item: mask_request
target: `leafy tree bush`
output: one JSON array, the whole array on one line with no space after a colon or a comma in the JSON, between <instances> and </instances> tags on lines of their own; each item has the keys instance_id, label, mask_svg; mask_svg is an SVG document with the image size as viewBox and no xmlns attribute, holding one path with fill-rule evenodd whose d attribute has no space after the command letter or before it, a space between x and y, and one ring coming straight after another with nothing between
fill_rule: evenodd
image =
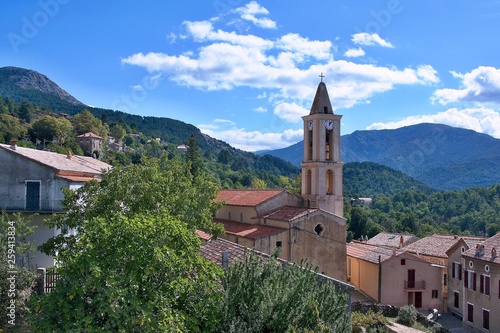
<instances>
[{"instance_id":1,"label":"leafy tree bush","mask_svg":"<svg viewBox=\"0 0 500 333\"><path fill-rule=\"evenodd\" d=\"M0 260L0 306L2 310L2 316L0 316L0 327L6 327L19 324L19 318L23 315L26 305L26 301L30 296L32 287L36 278L36 274L27 267L22 265L29 260L23 260L34 248L33 244L26 241L26 237L34 232L34 227L30 225L29 219L24 218L19 215L14 215L10 216L6 213L2 213L0 219L0 253L2 260ZM14 316L9 316L10 312L9 305L11 308L13 303L15 309ZM15 284L15 288L11 288L11 283ZM15 278L12 279L13 274Z\"/></svg>"},{"instance_id":2,"label":"leafy tree bush","mask_svg":"<svg viewBox=\"0 0 500 333\"><path fill-rule=\"evenodd\" d=\"M362 333L364 328L368 332L373 332L384 333L389 332L386 326L389 322L381 313L376 313L370 310L368 313L354 312L351 317L352 333Z\"/></svg>"},{"instance_id":3,"label":"leafy tree bush","mask_svg":"<svg viewBox=\"0 0 500 333\"><path fill-rule=\"evenodd\" d=\"M416 323L418 312L418 310L412 305L406 305L402 307L401 307L398 312L398 322L399 322L404 325L412 327Z\"/></svg>"},{"instance_id":4,"label":"leafy tree bush","mask_svg":"<svg viewBox=\"0 0 500 333\"><path fill-rule=\"evenodd\" d=\"M345 332L349 332L349 319L346 313L347 299L347 293L338 290L332 283L327 282L319 283L316 272L312 270L310 264L297 265L279 264L275 257L267 261L252 253L243 261L236 263L228 268L222 279L223 292L219 328L219 332Z\"/></svg>"}]
</instances>

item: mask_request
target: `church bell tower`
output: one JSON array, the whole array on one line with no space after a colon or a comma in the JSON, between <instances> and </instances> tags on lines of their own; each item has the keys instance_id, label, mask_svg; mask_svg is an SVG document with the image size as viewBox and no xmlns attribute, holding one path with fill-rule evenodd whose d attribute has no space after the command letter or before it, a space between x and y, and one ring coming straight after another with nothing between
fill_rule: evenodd
<instances>
[{"instance_id":1,"label":"church bell tower","mask_svg":"<svg viewBox=\"0 0 500 333\"><path fill-rule=\"evenodd\" d=\"M301 193L306 206L313 208L318 208L332 213L339 216L343 217L343 196L342 192L343 182L343 164L340 159L340 123L342 116L334 114L325 83L323 81L323 76L321 73L321 81L318 86L309 115L302 117L304 124L304 145L303 149L304 153L302 165L302 186Z\"/></svg>"}]
</instances>

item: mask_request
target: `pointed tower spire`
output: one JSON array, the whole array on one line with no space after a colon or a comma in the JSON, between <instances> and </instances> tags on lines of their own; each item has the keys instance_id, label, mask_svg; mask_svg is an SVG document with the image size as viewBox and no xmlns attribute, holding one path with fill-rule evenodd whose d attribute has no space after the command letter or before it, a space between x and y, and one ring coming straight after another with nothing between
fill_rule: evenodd
<instances>
[{"instance_id":1,"label":"pointed tower spire","mask_svg":"<svg viewBox=\"0 0 500 333\"><path fill-rule=\"evenodd\" d=\"M321 81L318 86L311 109L310 110L310 115L317 114L333 114L333 111L325 83Z\"/></svg>"}]
</instances>

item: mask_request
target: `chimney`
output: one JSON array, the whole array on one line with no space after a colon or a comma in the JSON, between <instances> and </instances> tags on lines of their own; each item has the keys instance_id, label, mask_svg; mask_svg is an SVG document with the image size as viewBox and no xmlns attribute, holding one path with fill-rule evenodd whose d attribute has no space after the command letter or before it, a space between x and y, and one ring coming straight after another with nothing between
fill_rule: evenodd
<instances>
[{"instance_id":1,"label":"chimney","mask_svg":"<svg viewBox=\"0 0 500 333\"><path fill-rule=\"evenodd\" d=\"M9 147L13 150L16 150L17 148L17 141L15 140L11 140L11 147Z\"/></svg>"},{"instance_id":2,"label":"chimney","mask_svg":"<svg viewBox=\"0 0 500 333\"><path fill-rule=\"evenodd\" d=\"M402 248L404 243L404 239L402 234L400 237L399 248Z\"/></svg>"},{"instance_id":3,"label":"chimney","mask_svg":"<svg viewBox=\"0 0 500 333\"><path fill-rule=\"evenodd\" d=\"M71 152L69 150L67 153L67 157L66 158L70 160L71 160L72 156Z\"/></svg>"},{"instance_id":4,"label":"chimney","mask_svg":"<svg viewBox=\"0 0 500 333\"><path fill-rule=\"evenodd\" d=\"M496 258L497 254L495 247L493 247L491 251L491 257L492 259Z\"/></svg>"},{"instance_id":5,"label":"chimney","mask_svg":"<svg viewBox=\"0 0 500 333\"><path fill-rule=\"evenodd\" d=\"M229 262L229 258L227 250L226 252L225 250L222 254L222 267L224 268L228 268Z\"/></svg>"}]
</instances>

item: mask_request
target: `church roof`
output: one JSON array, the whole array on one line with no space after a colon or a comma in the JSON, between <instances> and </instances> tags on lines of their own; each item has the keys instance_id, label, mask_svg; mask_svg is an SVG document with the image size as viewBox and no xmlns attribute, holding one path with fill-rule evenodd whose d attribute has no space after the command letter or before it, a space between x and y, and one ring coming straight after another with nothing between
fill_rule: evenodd
<instances>
[{"instance_id":1,"label":"church roof","mask_svg":"<svg viewBox=\"0 0 500 333\"><path fill-rule=\"evenodd\" d=\"M324 82L320 82L318 86L310 112L310 115L317 114L333 114L333 110L331 104L326 86Z\"/></svg>"},{"instance_id":2,"label":"church roof","mask_svg":"<svg viewBox=\"0 0 500 333\"><path fill-rule=\"evenodd\" d=\"M226 205L243 206L249 206L251 207L256 206L286 191L281 189L277 190L265 190L247 189L245 190L221 190L217 196L216 201L224 201Z\"/></svg>"},{"instance_id":3,"label":"church roof","mask_svg":"<svg viewBox=\"0 0 500 333\"><path fill-rule=\"evenodd\" d=\"M223 224L225 229L226 234L235 235L235 236L247 238L256 240L273 235L278 234L287 230L283 228L273 227L265 225L255 225L239 222L219 219L215 219L214 221Z\"/></svg>"},{"instance_id":4,"label":"church roof","mask_svg":"<svg viewBox=\"0 0 500 333\"><path fill-rule=\"evenodd\" d=\"M319 209L314 208L297 207L285 206L266 215L262 218L285 221L290 221L301 217L311 213Z\"/></svg>"}]
</instances>

